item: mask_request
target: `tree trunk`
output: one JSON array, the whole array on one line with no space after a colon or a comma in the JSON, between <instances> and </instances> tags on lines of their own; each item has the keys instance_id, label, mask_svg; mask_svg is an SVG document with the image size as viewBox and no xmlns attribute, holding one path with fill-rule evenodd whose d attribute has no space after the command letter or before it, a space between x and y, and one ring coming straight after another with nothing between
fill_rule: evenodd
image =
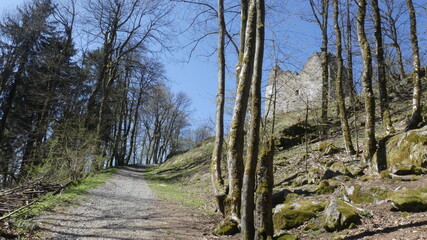
<instances>
[{"instance_id":1,"label":"tree trunk","mask_svg":"<svg viewBox=\"0 0 427 240\"><path fill-rule=\"evenodd\" d=\"M366 0L359 0L358 3L359 7L357 20L358 32L358 38L361 49L363 61L362 81L364 93L365 103L365 133L364 142L363 157L365 161L369 164L376 150L375 127L375 106L374 95L372 87L372 61L371 50L366 36L365 29L366 7Z\"/></svg>"},{"instance_id":2,"label":"tree trunk","mask_svg":"<svg viewBox=\"0 0 427 240\"><path fill-rule=\"evenodd\" d=\"M250 240L254 239L255 230L254 225L254 215L255 205L254 200L255 178L255 174L259 150L259 144L261 120L261 87L262 71L264 51L264 45L265 31L264 27L265 17L265 7L264 0L254 0L256 3L256 22L253 23L256 30L255 53L251 89L251 98L249 135L248 139L249 143L247 150L247 157L244 171L242 191L242 218L241 223L242 235L242 239Z\"/></svg>"},{"instance_id":3,"label":"tree trunk","mask_svg":"<svg viewBox=\"0 0 427 240\"><path fill-rule=\"evenodd\" d=\"M358 131L358 127L356 119L357 119L356 106L360 103L356 96L356 89L354 84L353 69L353 61L352 28L352 24L350 8L351 4L351 0L347 0L346 26L347 42L346 46L347 60L347 74L349 86L350 96L351 105L353 106L354 116L354 126L356 134L355 147L356 154L360 153L359 152Z\"/></svg>"},{"instance_id":4,"label":"tree trunk","mask_svg":"<svg viewBox=\"0 0 427 240\"><path fill-rule=\"evenodd\" d=\"M255 31L254 26L256 18L255 11L255 0L251 0L249 6L248 15L246 25L245 39L244 52L243 56L239 59L240 64L237 65L241 67L239 73L235 104L232 117L229 135L229 144L227 156L229 187L228 201L230 209L229 217L238 222L240 221L241 193L242 184L244 139L244 129L246 113L248 102L251 79L253 68L255 45Z\"/></svg>"},{"instance_id":5,"label":"tree trunk","mask_svg":"<svg viewBox=\"0 0 427 240\"><path fill-rule=\"evenodd\" d=\"M342 47L342 38L341 31L338 20L339 11L338 0L333 0L334 8L334 24L336 36L336 43L337 67L336 88L337 100L343 135L345 143L347 153L352 155L356 153L355 152L352 142L351 137L350 130L347 117L347 113L345 105L345 100L344 96L342 80L343 76L343 70Z\"/></svg>"},{"instance_id":6,"label":"tree trunk","mask_svg":"<svg viewBox=\"0 0 427 240\"><path fill-rule=\"evenodd\" d=\"M270 138L264 141L261 149L260 158L258 164L256 195L256 209L255 226L256 230L255 239L258 240L267 240L272 239L273 235L272 205L272 196L274 180L273 167L274 145L274 140L271 136Z\"/></svg>"},{"instance_id":7,"label":"tree trunk","mask_svg":"<svg viewBox=\"0 0 427 240\"><path fill-rule=\"evenodd\" d=\"M418 42L417 33L417 27L415 11L414 6L412 0L406 0L409 12L410 26L410 31L412 50L413 69L414 69L413 79L413 83L412 114L410 118L409 124L407 125L406 130L417 128L419 124L422 120L421 111L421 81L420 62Z\"/></svg>"},{"instance_id":8,"label":"tree trunk","mask_svg":"<svg viewBox=\"0 0 427 240\"><path fill-rule=\"evenodd\" d=\"M382 29L380 10L378 4L378 0L372 0L372 5L374 18L375 30L376 54L377 63L378 79L379 91L380 109L382 120L383 125L386 131L387 135L396 132L392 125L390 113L389 109L387 89L386 76L386 66L384 56Z\"/></svg>"},{"instance_id":9,"label":"tree trunk","mask_svg":"<svg viewBox=\"0 0 427 240\"><path fill-rule=\"evenodd\" d=\"M224 7L224 0L218 0L218 27L219 31L218 38L218 90L216 98L216 114L215 143L212 157L211 166L211 177L214 194L218 197L218 207L224 215L223 208L224 210L223 202L220 200L224 198L219 196L225 194L224 183L222 176L221 165L223 148L224 130L224 109L225 97L224 99L225 91L225 52L224 54L225 46L225 30Z\"/></svg>"},{"instance_id":10,"label":"tree trunk","mask_svg":"<svg viewBox=\"0 0 427 240\"><path fill-rule=\"evenodd\" d=\"M328 34L327 30L328 22L328 12L329 0L322 0L322 28L321 26L322 34L322 44L321 48L322 56L321 54L322 72L322 103L321 118L323 126L322 129L322 133L325 137L327 130L326 125L328 121L328 107L329 87L328 56L328 38L327 34Z\"/></svg>"}]
</instances>

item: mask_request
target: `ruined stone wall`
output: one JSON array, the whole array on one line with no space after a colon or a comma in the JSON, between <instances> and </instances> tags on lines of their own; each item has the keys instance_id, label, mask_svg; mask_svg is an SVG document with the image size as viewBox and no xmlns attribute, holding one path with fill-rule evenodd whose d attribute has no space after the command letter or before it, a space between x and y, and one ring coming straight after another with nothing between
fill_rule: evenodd
<instances>
[{"instance_id":1,"label":"ruined stone wall","mask_svg":"<svg viewBox=\"0 0 427 240\"><path fill-rule=\"evenodd\" d=\"M276 113L304 110L308 107L311 109L321 107L322 89L322 78L321 53L317 52L311 55L300 72L284 71L277 67L274 68L270 73L268 84L266 88L266 112L270 100L273 96L273 84L275 78L277 91L276 96ZM337 63L335 55L329 55L329 100L332 102L335 97L335 81L337 73ZM350 86L347 82L345 73L343 77L344 82L343 85L346 93L350 91Z\"/></svg>"}]
</instances>

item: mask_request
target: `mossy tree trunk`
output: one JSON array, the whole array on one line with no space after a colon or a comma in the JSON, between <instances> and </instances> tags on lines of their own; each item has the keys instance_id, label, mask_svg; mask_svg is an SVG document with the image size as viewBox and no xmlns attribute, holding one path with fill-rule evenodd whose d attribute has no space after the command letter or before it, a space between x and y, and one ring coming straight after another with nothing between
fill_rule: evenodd
<instances>
[{"instance_id":1,"label":"mossy tree trunk","mask_svg":"<svg viewBox=\"0 0 427 240\"><path fill-rule=\"evenodd\" d=\"M358 132L358 128L356 118L357 120L357 116L355 108L359 104L359 100L356 97L356 91L354 83L353 70L353 51L352 32L352 17L350 9L351 7L351 0L347 0L346 9L346 40L347 40L346 44L347 66L347 76L349 85L350 97L351 105L353 105L354 115L354 126L356 134L355 146L356 148L355 150L357 155L359 153Z\"/></svg>"},{"instance_id":2,"label":"mossy tree trunk","mask_svg":"<svg viewBox=\"0 0 427 240\"><path fill-rule=\"evenodd\" d=\"M249 7L246 21L242 17L242 23L246 24L245 41L243 48L243 54L240 55L237 68L238 78L238 83L236 91L236 97L229 134L227 157L228 172L229 190L227 203L229 204L229 211L226 217L238 222L240 221L241 196L243 176L243 161L244 139L244 129L247 106L248 106L249 93L253 70L253 66L255 51L255 22L256 18L255 9L255 0L251 0L249 3Z\"/></svg>"},{"instance_id":3,"label":"mossy tree trunk","mask_svg":"<svg viewBox=\"0 0 427 240\"><path fill-rule=\"evenodd\" d=\"M417 27L415 11L414 6L412 0L406 0L409 12L410 26L410 33L412 49L412 56L414 73L413 76L413 83L412 114L408 125L406 128L406 130L417 128L419 124L422 120L421 111L421 79L419 50L417 34Z\"/></svg>"},{"instance_id":4,"label":"mossy tree trunk","mask_svg":"<svg viewBox=\"0 0 427 240\"><path fill-rule=\"evenodd\" d=\"M253 240L255 232L254 221L254 215L255 205L254 200L255 178L255 173L259 150L260 129L261 123L261 87L262 71L264 51L264 44L265 32L264 28L265 16L265 5L264 0L251 0L250 10L252 11L252 4L254 4L255 2L256 22L249 22L248 24L252 23L255 26L247 26L256 29L255 52L253 71L251 87L250 119L248 140L249 144L247 150L247 158L245 162L242 191L242 214L241 221L242 239L249 240Z\"/></svg>"},{"instance_id":5,"label":"mossy tree trunk","mask_svg":"<svg viewBox=\"0 0 427 240\"><path fill-rule=\"evenodd\" d=\"M365 161L369 164L376 150L375 127L375 104L374 95L372 87L372 59L371 50L366 36L365 29L366 7L367 3L366 0L358 0L358 15L357 20L358 36L359 44L361 49L363 62L362 81L364 94L365 112L365 133L364 140L363 157Z\"/></svg>"},{"instance_id":6,"label":"mossy tree trunk","mask_svg":"<svg viewBox=\"0 0 427 240\"><path fill-rule=\"evenodd\" d=\"M336 45L337 65L336 90L337 101L339 109L339 112L341 123L343 135L347 152L352 155L356 153L353 146L348 122L344 96L342 80L343 78L343 70L342 47L342 37L341 30L339 24L338 18L339 12L339 5L338 0L333 0L334 10L334 25L336 37Z\"/></svg>"},{"instance_id":7,"label":"mossy tree trunk","mask_svg":"<svg viewBox=\"0 0 427 240\"><path fill-rule=\"evenodd\" d=\"M382 28L380 10L378 3L378 0L372 0L373 15L374 19L375 30L376 54L377 63L378 81L379 91L380 109L382 120L383 125L386 131L387 135L396 132L392 124L391 119L388 100L387 86L386 73L386 66L385 62L383 45Z\"/></svg>"},{"instance_id":8,"label":"mossy tree trunk","mask_svg":"<svg viewBox=\"0 0 427 240\"><path fill-rule=\"evenodd\" d=\"M255 193L256 193L256 204L255 229L256 227L255 239L260 240L265 240L272 239L274 231L273 231L272 208L272 196L274 180L273 169L274 141L272 137L271 137L262 142L262 147L260 153L260 157L257 166L257 185Z\"/></svg>"},{"instance_id":9,"label":"mossy tree trunk","mask_svg":"<svg viewBox=\"0 0 427 240\"><path fill-rule=\"evenodd\" d=\"M211 164L211 177L213 188L214 193L217 198L218 202L218 207L224 215L223 209L224 209L223 203L221 201L222 197L220 196L225 194L224 181L222 177L221 166L223 145L224 133L224 123L225 77L225 56L224 52L225 48L225 30L224 7L224 0L218 0L218 69L218 90L216 98L216 117L215 140L214 150L213 152Z\"/></svg>"}]
</instances>

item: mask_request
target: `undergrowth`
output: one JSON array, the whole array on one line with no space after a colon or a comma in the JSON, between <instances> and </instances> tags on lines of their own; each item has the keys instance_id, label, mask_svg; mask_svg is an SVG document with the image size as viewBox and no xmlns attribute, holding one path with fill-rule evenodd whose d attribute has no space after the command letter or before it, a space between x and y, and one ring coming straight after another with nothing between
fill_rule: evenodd
<instances>
[{"instance_id":1,"label":"undergrowth","mask_svg":"<svg viewBox=\"0 0 427 240\"><path fill-rule=\"evenodd\" d=\"M31 224L28 224L28 220L43 213L56 207L67 205L73 205L78 197L83 197L89 190L98 186L105 182L108 179L117 171L117 168L109 168L111 169L104 170L98 173L94 173L83 179L72 183L72 186L67 188L60 193L55 195L49 193L39 198L36 203L21 211L11 216L14 220L19 231L23 232L27 232L33 230Z\"/></svg>"}]
</instances>

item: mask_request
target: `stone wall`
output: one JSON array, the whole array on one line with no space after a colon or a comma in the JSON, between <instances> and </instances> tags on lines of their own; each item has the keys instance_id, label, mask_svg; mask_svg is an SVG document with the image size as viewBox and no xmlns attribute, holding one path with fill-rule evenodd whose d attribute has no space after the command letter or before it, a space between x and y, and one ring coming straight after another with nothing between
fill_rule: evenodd
<instances>
[{"instance_id":1,"label":"stone wall","mask_svg":"<svg viewBox=\"0 0 427 240\"><path fill-rule=\"evenodd\" d=\"M276 112L278 113L289 112L299 110L305 110L307 106L311 109L321 107L322 91L322 78L321 53L317 52L312 55L309 58L302 69L301 72L285 71L276 66L270 73L267 87L266 88L266 112L269 105L270 100L273 96L273 84L275 78L277 83L276 86L277 90L276 97ZM337 63L335 55L329 54L329 101L333 101L335 97L335 81L337 73ZM343 84L345 95L350 91L350 86L346 77L346 69L344 69Z\"/></svg>"}]
</instances>

